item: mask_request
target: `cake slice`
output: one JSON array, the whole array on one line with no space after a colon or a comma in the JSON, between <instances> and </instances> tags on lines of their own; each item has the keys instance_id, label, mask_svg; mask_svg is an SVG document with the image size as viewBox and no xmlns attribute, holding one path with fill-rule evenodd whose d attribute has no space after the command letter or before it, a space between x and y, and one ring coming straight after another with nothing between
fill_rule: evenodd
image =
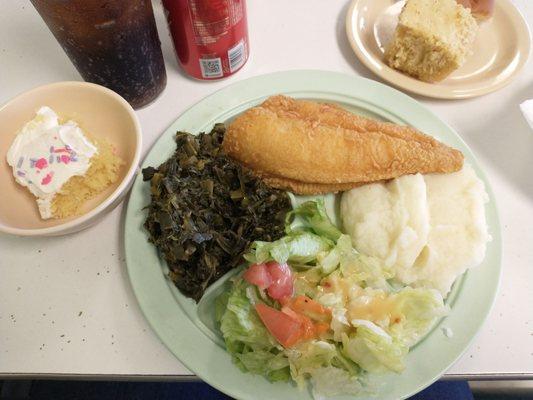
<instances>
[{"instance_id":1,"label":"cake slice","mask_svg":"<svg viewBox=\"0 0 533 400\"><path fill-rule=\"evenodd\" d=\"M49 107L44 106L37 111L37 115L18 132L7 154L7 162L13 169L13 174L17 183L28 188L36 198L41 219L64 218L79 214L83 209L83 203L104 190L118 180L120 167L124 162L117 156L111 144L105 140L89 140L75 121L60 123L58 115Z\"/></svg>"},{"instance_id":2,"label":"cake slice","mask_svg":"<svg viewBox=\"0 0 533 400\"><path fill-rule=\"evenodd\" d=\"M386 50L385 55L385 61L391 67L424 81L433 82L440 81L462 65L471 51L478 27L476 22L469 10L459 4L454 0L407 0L405 5L399 17L399 21L392 40Z\"/></svg>"}]
</instances>

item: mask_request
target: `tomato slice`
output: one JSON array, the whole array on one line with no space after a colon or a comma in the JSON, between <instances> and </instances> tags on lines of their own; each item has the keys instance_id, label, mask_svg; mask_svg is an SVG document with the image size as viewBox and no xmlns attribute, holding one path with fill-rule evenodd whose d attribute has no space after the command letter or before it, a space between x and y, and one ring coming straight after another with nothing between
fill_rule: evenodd
<instances>
[{"instance_id":1,"label":"tomato slice","mask_svg":"<svg viewBox=\"0 0 533 400\"><path fill-rule=\"evenodd\" d=\"M280 301L283 304L287 302L293 295L293 283L294 279L291 268L286 263L280 264L274 261L272 261L265 264L263 263L252 264L243 274L243 278L248 282L257 286L261 289L267 289L267 293L272 299Z\"/></svg>"},{"instance_id":2,"label":"tomato slice","mask_svg":"<svg viewBox=\"0 0 533 400\"><path fill-rule=\"evenodd\" d=\"M302 336L303 331L300 322L292 316L268 306L263 303L257 303L255 308L261 320L267 329L282 346L289 347L297 343Z\"/></svg>"},{"instance_id":3,"label":"tomato slice","mask_svg":"<svg viewBox=\"0 0 533 400\"><path fill-rule=\"evenodd\" d=\"M326 323L316 323L314 326L314 331L317 336L319 336L324 333L328 331L330 329L330 325Z\"/></svg>"},{"instance_id":4,"label":"tomato slice","mask_svg":"<svg viewBox=\"0 0 533 400\"><path fill-rule=\"evenodd\" d=\"M316 335L315 334L315 330L314 325L310 318L302 314L297 313L292 309L287 306L282 307L282 312L290 316L299 322L302 331L299 340L309 340L313 339Z\"/></svg>"},{"instance_id":5,"label":"tomato slice","mask_svg":"<svg viewBox=\"0 0 533 400\"><path fill-rule=\"evenodd\" d=\"M266 268L272 280L271 285L267 287L267 292L270 297L276 300L280 300L289 297L293 296L293 276L292 271L287 263L280 264L274 261L266 263Z\"/></svg>"},{"instance_id":6,"label":"tomato slice","mask_svg":"<svg viewBox=\"0 0 533 400\"><path fill-rule=\"evenodd\" d=\"M290 308L294 310L296 313L303 314L312 319L316 321L325 322L330 320L331 316L331 311L323 306L319 303L308 297L303 295L300 295L295 298L288 304Z\"/></svg>"},{"instance_id":7,"label":"tomato slice","mask_svg":"<svg viewBox=\"0 0 533 400\"><path fill-rule=\"evenodd\" d=\"M313 339L328 331L329 327L328 323L321 322L315 323L307 316L296 312L288 306L284 306L281 311L271 307L263 303L257 303L255 308L261 320L268 330L281 345L287 348L293 346L299 342Z\"/></svg>"},{"instance_id":8,"label":"tomato slice","mask_svg":"<svg viewBox=\"0 0 533 400\"><path fill-rule=\"evenodd\" d=\"M272 283L272 279L267 269L266 264L262 263L253 264L247 269L243 275L243 279L252 284L257 286L261 289L265 289L269 287Z\"/></svg>"}]
</instances>

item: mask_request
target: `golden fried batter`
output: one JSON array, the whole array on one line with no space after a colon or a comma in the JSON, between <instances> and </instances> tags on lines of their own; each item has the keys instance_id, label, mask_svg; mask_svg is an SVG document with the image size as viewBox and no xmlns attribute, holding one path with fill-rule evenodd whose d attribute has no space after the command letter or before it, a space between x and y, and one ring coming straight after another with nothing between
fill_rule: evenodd
<instances>
[{"instance_id":1,"label":"golden fried batter","mask_svg":"<svg viewBox=\"0 0 533 400\"><path fill-rule=\"evenodd\" d=\"M354 114L346 110L335 104L327 103L320 103L304 100L298 100L282 95L270 96L265 102L259 105L287 118L299 118L309 120L314 124L318 124L333 127L340 127L354 130L358 132L382 132L390 136L408 140L413 139L430 143L440 144L437 140L430 136L426 135L411 127L396 124L388 122L384 122Z\"/></svg>"},{"instance_id":2,"label":"golden fried batter","mask_svg":"<svg viewBox=\"0 0 533 400\"><path fill-rule=\"evenodd\" d=\"M345 190L363 183L389 179L411 173L447 173L459 170L463 163L463 154L412 128L378 121L355 115L334 105L294 99L283 96L275 96L268 99L261 105L247 110L228 126L223 145L225 152L277 187L286 187L294 189L295 193L316 194L331 191Z\"/></svg>"},{"instance_id":3,"label":"golden fried batter","mask_svg":"<svg viewBox=\"0 0 533 400\"><path fill-rule=\"evenodd\" d=\"M332 193L336 193L353 189L366 183L367 182L351 183L338 183L328 184L303 182L286 178L265 175L260 178L268 185L275 188L286 190L299 195L314 195Z\"/></svg>"}]
</instances>

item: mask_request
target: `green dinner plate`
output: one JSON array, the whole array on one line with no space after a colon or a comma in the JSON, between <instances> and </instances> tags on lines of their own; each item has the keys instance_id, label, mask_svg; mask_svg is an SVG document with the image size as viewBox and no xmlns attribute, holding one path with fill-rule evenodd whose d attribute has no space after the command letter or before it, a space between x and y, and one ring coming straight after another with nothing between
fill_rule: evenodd
<instances>
[{"instance_id":1,"label":"green dinner plate","mask_svg":"<svg viewBox=\"0 0 533 400\"><path fill-rule=\"evenodd\" d=\"M403 399L421 390L439 378L465 351L485 320L495 299L501 270L501 235L495 200L490 186L471 151L457 133L426 108L405 94L379 83L359 77L324 71L305 70L281 72L255 77L235 83L204 99L183 113L163 134L155 144L144 161L143 167L157 166L171 156L175 148L173 138L176 131L181 130L196 133L209 130L217 122L225 122L272 95L281 93L294 97L337 103L348 110L376 118L413 126L462 151L467 161L472 164L480 178L484 180L490 201L486 207L486 215L492 239L488 246L484 262L458 279L447 301L451 308L450 314L436 324L431 332L411 350L406 359L406 370L401 374L374 375L372 379L377 383L377 399ZM149 185L138 176L133 186L127 208L124 235L127 266L133 289L143 313L164 344L186 367L212 386L237 399L311 399L310 391L300 391L291 383L271 383L261 376L242 373L232 362L213 319L213 300L223 287L223 278L209 288L199 305L181 295L166 276L167 269L153 245L149 243L147 233L142 227L147 213L142 209L150 202ZM325 199L331 214L338 221L333 205L335 196L329 195ZM452 329L453 337L447 337L443 332L444 327ZM337 399L354 398L339 395Z\"/></svg>"}]
</instances>

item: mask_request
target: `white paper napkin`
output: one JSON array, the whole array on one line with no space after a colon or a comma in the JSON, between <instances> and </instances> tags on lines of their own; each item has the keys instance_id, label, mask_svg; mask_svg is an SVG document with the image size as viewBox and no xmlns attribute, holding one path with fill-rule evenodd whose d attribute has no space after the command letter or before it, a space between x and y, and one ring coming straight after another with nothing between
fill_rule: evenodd
<instances>
[{"instance_id":1,"label":"white paper napkin","mask_svg":"<svg viewBox=\"0 0 533 400\"><path fill-rule=\"evenodd\" d=\"M527 100L520 104L520 107L523 114L526 120L532 129L533 129L533 99L529 99L531 100Z\"/></svg>"}]
</instances>

